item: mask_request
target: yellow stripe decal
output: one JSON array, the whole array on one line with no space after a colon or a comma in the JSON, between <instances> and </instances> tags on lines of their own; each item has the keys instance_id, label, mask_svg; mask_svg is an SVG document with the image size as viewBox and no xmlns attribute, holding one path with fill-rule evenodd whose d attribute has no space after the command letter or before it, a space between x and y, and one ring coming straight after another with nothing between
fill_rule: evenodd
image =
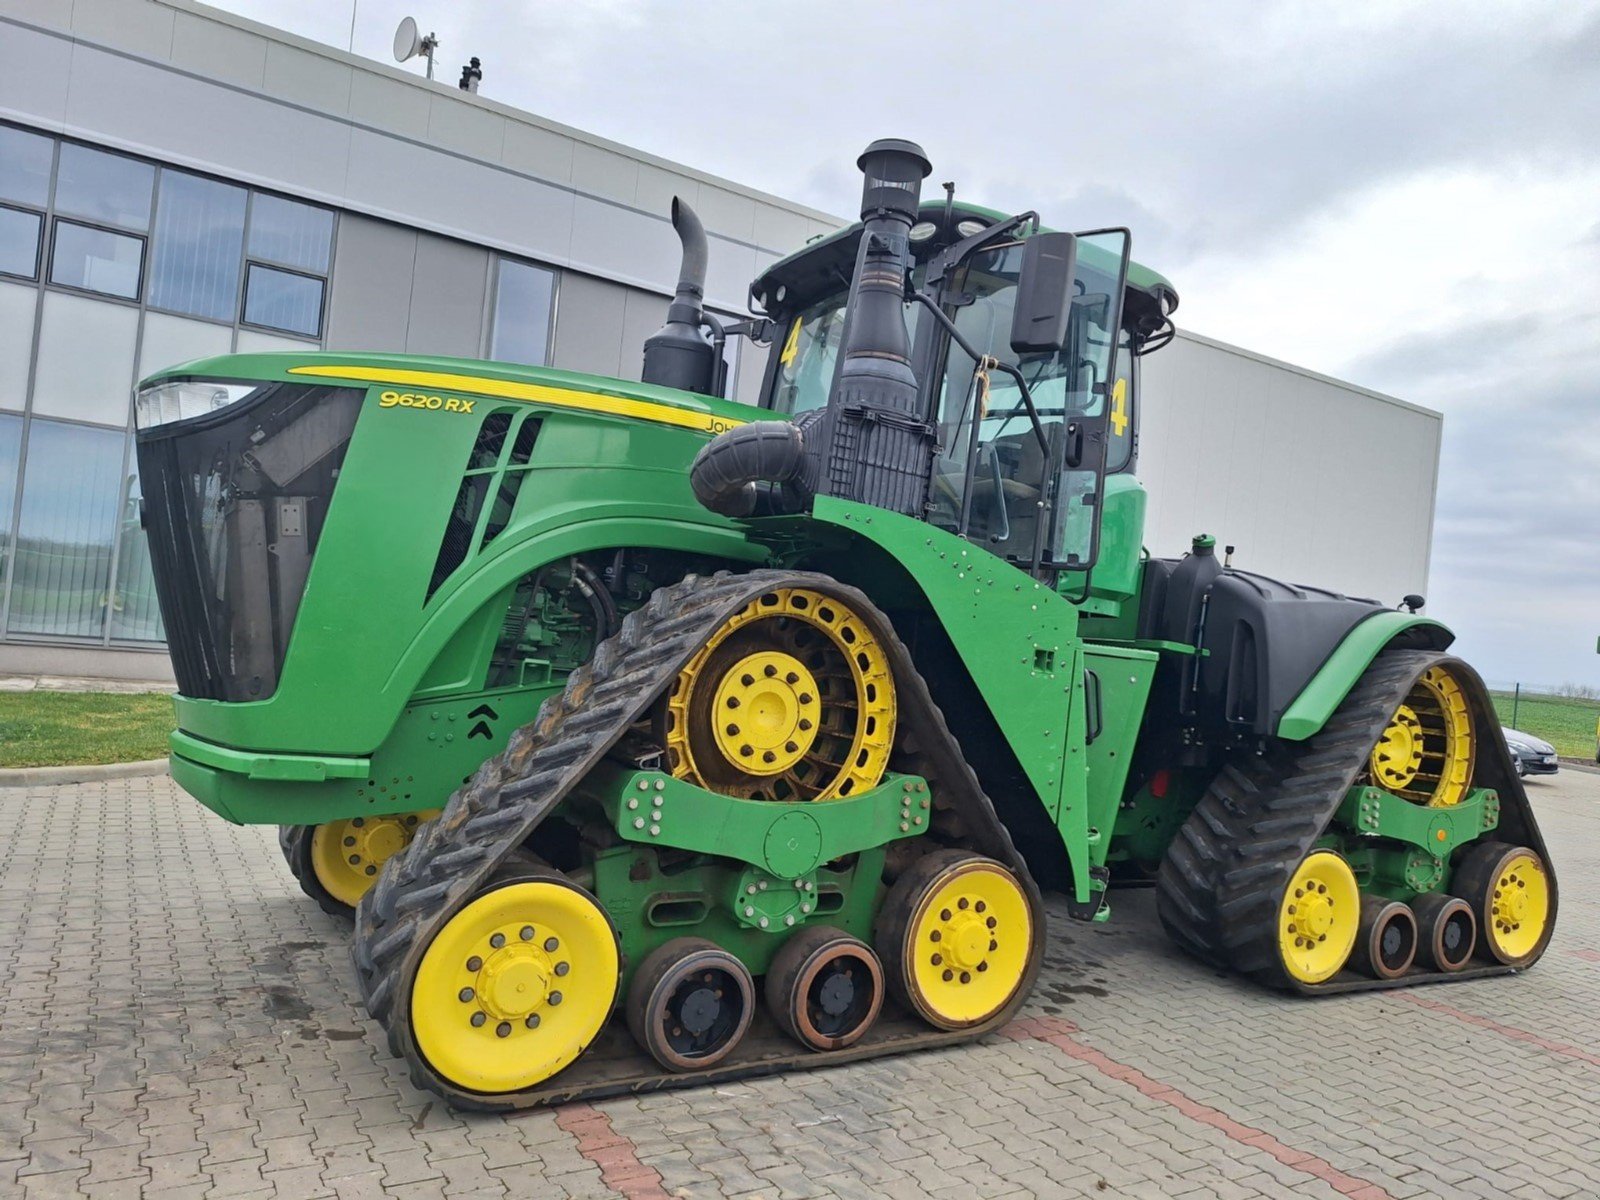
<instances>
[{"instance_id":1,"label":"yellow stripe decal","mask_svg":"<svg viewBox=\"0 0 1600 1200\"><path fill-rule=\"evenodd\" d=\"M288 373L377 384L388 384L469 393L630 418L716 434L747 423L743 420L680 408L661 403L579 390L476 376L405 369L355 366L320 365L292 367Z\"/></svg>"}]
</instances>

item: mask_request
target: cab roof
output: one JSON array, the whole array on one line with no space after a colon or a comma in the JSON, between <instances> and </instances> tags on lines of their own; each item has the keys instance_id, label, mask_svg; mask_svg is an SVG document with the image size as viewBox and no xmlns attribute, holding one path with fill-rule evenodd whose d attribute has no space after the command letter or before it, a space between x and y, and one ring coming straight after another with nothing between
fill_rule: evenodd
<instances>
[{"instance_id":1,"label":"cab roof","mask_svg":"<svg viewBox=\"0 0 1600 1200\"><path fill-rule=\"evenodd\" d=\"M784 306L773 298L780 286L799 297L814 297L830 286L848 284L863 223L859 222L812 241L767 268L751 285L752 299L765 304L769 313ZM963 201L953 203L947 220L945 200L927 200L919 206L919 219L942 226L933 238L913 245L913 255L920 262L959 238L954 228L961 220L978 219L991 223L1013 215ZM1127 284L1131 300L1146 299L1164 316L1177 309L1178 295L1170 281L1157 272L1137 262L1130 262ZM1092 246L1084 248L1093 254L1098 249Z\"/></svg>"}]
</instances>

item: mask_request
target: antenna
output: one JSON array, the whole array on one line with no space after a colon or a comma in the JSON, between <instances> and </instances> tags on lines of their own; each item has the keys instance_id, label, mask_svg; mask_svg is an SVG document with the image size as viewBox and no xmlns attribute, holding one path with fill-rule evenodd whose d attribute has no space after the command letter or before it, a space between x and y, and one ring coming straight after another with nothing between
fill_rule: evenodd
<instances>
[{"instance_id":1,"label":"antenna","mask_svg":"<svg viewBox=\"0 0 1600 1200\"><path fill-rule=\"evenodd\" d=\"M414 18L407 16L402 19L395 32L393 50L396 61L403 63L419 54L425 55L427 60L427 78L432 81L434 74L434 53L440 41L432 31L425 37L419 36L419 28Z\"/></svg>"}]
</instances>

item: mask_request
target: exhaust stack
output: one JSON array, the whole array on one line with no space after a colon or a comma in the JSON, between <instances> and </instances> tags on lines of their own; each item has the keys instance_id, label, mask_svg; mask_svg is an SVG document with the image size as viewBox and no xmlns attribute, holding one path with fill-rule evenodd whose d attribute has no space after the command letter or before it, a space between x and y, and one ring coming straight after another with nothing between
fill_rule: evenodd
<instances>
[{"instance_id":1,"label":"exhaust stack","mask_svg":"<svg viewBox=\"0 0 1600 1200\"><path fill-rule=\"evenodd\" d=\"M674 197L670 217L682 245L680 275L664 326L644 342L643 382L709 395L715 394L718 361L715 348L701 330L706 323L703 301L708 256L707 241L702 223L688 204Z\"/></svg>"}]
</instances>

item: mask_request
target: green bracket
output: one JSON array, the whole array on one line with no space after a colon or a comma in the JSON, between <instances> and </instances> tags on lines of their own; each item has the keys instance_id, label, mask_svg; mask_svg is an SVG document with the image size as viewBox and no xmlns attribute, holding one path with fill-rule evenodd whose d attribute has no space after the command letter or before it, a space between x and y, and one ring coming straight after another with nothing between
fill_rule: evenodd
<instances>
[{"instance_id":1,"label":"green bracket","mask_svg":"<svg viewBox=\"0 0 1600 1200\"><path fill-rule=\"evenodd\" d=\"M847 855L927 832L931 816L931 796L927 782L919 776L889 774L881 785L857 796L821 802L782 802L749 800L719 795L659 771L619 771L599 795L618 834L627 841L731 858L759 871L740 886L778 883L792 896L797 895L793 881L808 881L819 866ZM784 916L788 910L763 915Z\"/></svg>"},{"instance_id":2,"label":"green bracket","mask_svg":"<svg viewBox=\"0 0 1600 1200\"><path fill-rule=\"evenodd\" d=\"M776 876L759 868L750 867L739 876L731 907L735 919L746 927L772 933L786 932L811 914L817 903L817 879L814 871L792 879Z\"/></svg>"},{"instance_id":3,"label":"green bracket","mask_svg":"<svg viewBox=\"0 0 1600 1200\"><path fill-rule=\"evenodd\" d=\"M1336 813L1337 819L1356 832L1390 838L1424 850L1431 856L1447 860L1458 847L1497 827L1500 813L1500 799L1492 789L1474 789L1456 805L1445 807L1423 807L1377 787L1351 788Z\"/></svg>"}]
</instances>

